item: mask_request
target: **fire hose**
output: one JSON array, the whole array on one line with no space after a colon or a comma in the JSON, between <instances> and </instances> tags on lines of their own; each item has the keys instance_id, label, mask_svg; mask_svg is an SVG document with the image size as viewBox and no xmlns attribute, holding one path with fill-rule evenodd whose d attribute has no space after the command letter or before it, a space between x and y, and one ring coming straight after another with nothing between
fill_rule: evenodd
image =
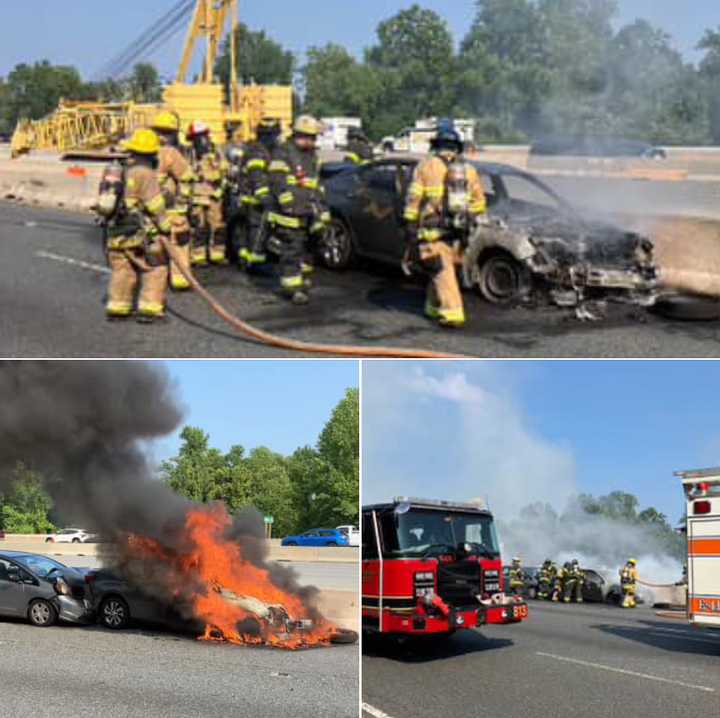
<instances>
[{"instance_id":1,"label":"fire hose","mask_svg":"<svg viewBox=\"0 0 720 718\"><path fill-rule=\"evenodd\" d=\"M268 333L251 325L229 311L206 289L199 282L189 267L185 266L183 257L176 247L166 238L161 236L160 241L177 268L190 284L195 292L209 305L213 312L236 330L257 342L278 348L312 354L335 355L356 358L370 357L375 358L456 359L470 358L465 356L417 349L404 349L380 346L372 347L329 345L293 340Z\"/></svg>"}]
</instances>

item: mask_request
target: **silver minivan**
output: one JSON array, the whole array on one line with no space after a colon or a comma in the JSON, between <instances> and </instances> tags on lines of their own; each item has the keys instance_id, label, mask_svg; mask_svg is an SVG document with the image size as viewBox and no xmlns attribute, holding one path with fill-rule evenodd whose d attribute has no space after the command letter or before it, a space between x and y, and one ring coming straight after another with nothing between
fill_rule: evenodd
<instances>
[{"instance_id":1,"label":"silver minivan","mask_svg":"<svg viewBox=\"0 0 720 718\"><path fill-rule=\"evenodd\" d=\"M27 618L34 626L45 627L50 626L60 620L76 623L87 623L93 619L91 604L86 594L84 577L81 573L46 556L31 553L11 551L0 551L0 616Z\"/></svg>"}]
</instances>

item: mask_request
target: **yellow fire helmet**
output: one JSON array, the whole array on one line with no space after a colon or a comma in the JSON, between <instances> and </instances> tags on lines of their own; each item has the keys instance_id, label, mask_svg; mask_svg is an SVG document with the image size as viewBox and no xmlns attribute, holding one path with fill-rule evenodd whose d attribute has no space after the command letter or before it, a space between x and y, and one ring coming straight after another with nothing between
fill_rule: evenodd
<instances>
[{"instance_id":1,"label":"yellow fire helmet","mask_svg":"<svg viewBox=\"0 0 720 718\"><path fill-rule=\"evenodd\" d=\"M322 131L321 124L315 117L308 115L301 115L295 122L293 130L296 134L300 134L312 136L318 136Z\"/></svg>"},{"instance_id":2,"label":"yellow fire helmet","mask_svg":"<svg viewBox=\"0 0 720 718\"><path fill-rule=\"evenodd\" d=\"M156 116L152 124L152 130L174 132L179 132L180 126L179 118L171 112L167 111L163 111Z\"/></svg>"},{"instance_id":3,"label":"yellow fire helmet","mask_svg":"<svg viewBox=\"0 0 720 718\"><path fill-rule=\"evenodd\" d=\"M153 155L158 153L160 149L160 141L156 133L150 129L140 129L135 131L130 139L122 143L122 148L129 152L145 155Z\"/></svg>"},{"instance_id":4,"label":"yellow fire helmet","mask_svg":"<svg viewBox=\"0 0 720 718\"><path fill-rule=\"evenodd\" d=\"M638 564L637 563L637 560L633 558L629 558L631 559L628 559L628 563L634 565Z\"/></svg>"}]
</instances>

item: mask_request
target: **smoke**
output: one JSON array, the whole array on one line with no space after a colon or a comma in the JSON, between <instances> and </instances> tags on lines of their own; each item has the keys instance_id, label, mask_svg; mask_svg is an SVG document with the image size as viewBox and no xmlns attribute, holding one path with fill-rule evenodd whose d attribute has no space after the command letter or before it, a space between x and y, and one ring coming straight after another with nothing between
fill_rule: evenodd
<instances>
[{"instance_id":1,"label":"smoke","mask_svg":"<svg viewBox=\"0 0 720 718\"><path fill-rule=\"evenodd\" d=\"M511 373L496 363L401 363L375 362L364 365L363 379L363 503L383 502L396 495L464 501L485 498L497 520L504 561L517 554L528 566L539 565L547 558L562 562L575 558L612 578L629 557L638 558L642 577L659 584L680 579L681 564L671 556L662 533L639 523L623 523L580 510L575 497L580 493L577 462L572 448L557 439L549 440L515 396L516 371Z\"/></svg>"},{"instance_id":2,"label":"smoke","mask_svg":"<svg viewBox=\"0 0 720 718\"><path fill-rule=\"evenodd\" d=\"M165 562L146 557L139 561L126 537L139 536L156 542L171 554L187 550L185 524L189 512L200 507L179 496L158 480L148 459L147 443L175 431L184 416L178 399L179 389L160 365L137 362L13 362L0 362L0 492L6 489L18 461L40 472L46 480L46 487L62 517L98 531L113 542L103 555L105 561L116 559L116 569L145 592L170 600L169 586L178 584L170 578ZM298 596L310 597L316 589L300 589L292 570L266 562L267 552L261 515L251 508L235 516L224 537L241 544L243 557L255 565L267 569L276 585Z\"/></svg>"}]
</instances>

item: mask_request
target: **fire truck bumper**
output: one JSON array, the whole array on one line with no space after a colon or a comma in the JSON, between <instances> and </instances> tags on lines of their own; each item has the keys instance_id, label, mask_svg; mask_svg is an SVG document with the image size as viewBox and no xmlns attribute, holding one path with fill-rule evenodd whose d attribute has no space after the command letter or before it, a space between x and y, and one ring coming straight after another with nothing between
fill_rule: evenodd
<instances>
[{"instance_id":1,"label":"fire truck bumper","mask_svg":"<svg viewBox=\"0 0 720 718\"><path fill-rule=\"evenodd\" d=\"M529 612L527 603L523 602L513 602L512 604L495 606L486 608L487 624L505 624L518 623L528 618Z\"/></svg>"},{"instance_id":2,"label":"fire truck bumper","mask_svg":"<svg viewBox=\"0 0 720 718\"><path fill-rule=\"evenodd\" d=\"M383 619L383 633L395 633L415 635L422 635L451 633L457 630L470 629L486 624L486 610L482 607L474 608L452 610L448 616L438 615L424 615L420 613L409 615L402 615L386 612Z\"/></svg>"}]
</instances>

